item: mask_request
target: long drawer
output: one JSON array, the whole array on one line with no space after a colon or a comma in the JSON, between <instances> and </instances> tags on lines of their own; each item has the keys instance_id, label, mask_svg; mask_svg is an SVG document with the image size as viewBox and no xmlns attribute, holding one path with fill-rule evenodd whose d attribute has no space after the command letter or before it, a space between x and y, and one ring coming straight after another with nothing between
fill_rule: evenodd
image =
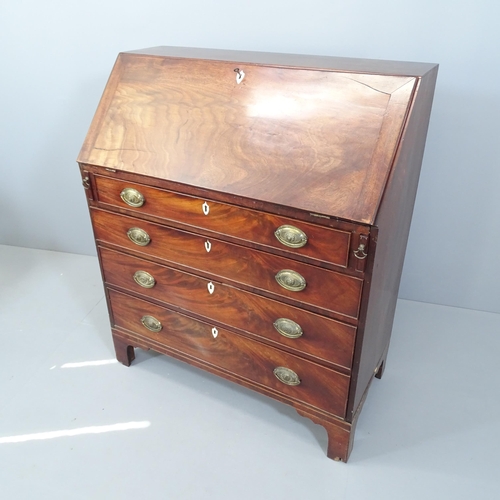
<instances>
[{"instance_id":1,"label":"long drawer","mask_svg":"<svg viewBox=\"0 0 500 500\"><path fill-rule=\"evenodd\" d=\"M295 351L299 354L304 353L334 365L351 369L356 327L295 307L207 279L105 248L100 247L99 250L105 281L109 284L187 311L206 319L235 328L272 343L279 347L286 347ZM139 272L148 273L154 281L141 280ZM144 285L153 287L146 289Z\"/></svg>"},{"instance_id":2,"label":"long drawer","mask_svg":"<svg viewBox=\"0 0 500 500\"><path fill-rule=\"evenodd\" d=\"M206 237L121 215L94 209L91 211L96 239L147 255L198 270L205 271L217 277L229 279L237 284L244 284L282 296L287 297L301 304L308 304L354 318L358 315L363 280L357 278L249 248ZM143 239L137 240L131 230L139 231Z\"/></svg>"},{"instance_id":3,"label":"long drawer","mask_svg":"<svg viewBox=\"0 0 500 500\"><path fill-rule=\"evenodd\" d=\"M167 220L174 221L194 227L228 235L239 239L288 252L292 256L298 254L346 268L348 264L351 232L319 226L279 216L180 194L157 188L96 175L95 178L98 201L103 204L129 209L138 214L147 214ZM138 206L133 206L125 202L121 196L127 188L131 194L123 197Z\"/></svg>"},{"instance_id":4,"label":"long drawer","mask_svg":"<svg viewBox=\"0 0 500 500\"><path fill-rule=\"evenodd\" d=\"M252 383L285 396L289 399L306 403L344 418L345 414L349 383L349 377L309 361L241 336L210 324L195 320L184 315L113 290L109 290L110 303L115 326L147 338L170 350L186 355L207 364L226 371Z\"/></svg>"}]
</instances>

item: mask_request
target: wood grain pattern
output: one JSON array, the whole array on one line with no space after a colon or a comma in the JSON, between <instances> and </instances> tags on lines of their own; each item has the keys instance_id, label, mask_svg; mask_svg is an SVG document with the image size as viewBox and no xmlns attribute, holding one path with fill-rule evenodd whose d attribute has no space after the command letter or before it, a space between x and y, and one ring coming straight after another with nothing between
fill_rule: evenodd
<instances>
[{"instance_id":1,"label":"wood grain pattern","mask_svg":"<svg viewBox=\"0 0 500 500\"><path fill-rule=\"evenodd\" d=\"M217 62L195 59L163 58L120 54L120 79L106 112L98 111L103 117L100 131L88 139L79 158L80 162L148 175L209 189L283 205L293 204L296 208L364 223L373 222L406 112L415 79L411 77L350 74L248 64L243 67L246 75L240 86L236 82L233 63ZM401 97L395 100L390 96L397 91Z\"/></svg>"},{"instance_id":2,"label":"wood grain pattern","mask_svg":"<svg viewBox=\"0 0 500 500\"><path fill-rule=\"evenodd\" d=\"M223 309L228 316L235 314L231 309L236 300L241 308L245 302L254 302L258 299L264 304L282 303L290 308L294 305L294 301L290 300L286 302L283 298L278 302L274 299L264 297L229 285L217 280L213 277L207 278L141 259L120 252L116 252L100 247L101 262L103 267L103 272L107 282L123 288L130 288L129 283L136 271L143 270L153 275L156 280L156 284L154 288L141 292L169 303L200 314L202 310L208 315L212 308L218 307ZM357 320L342 314L328 311L328 315L322 309L305 304L301 304L301 308L336 319L340 319L352 325L357 325ZM210 295L212 300L207 302L207 287L210 282L217 283L218 292ZM337 304L337 309L341 309L343 304ZM220 299L215 301L215 296ZM259 292L255 288L253 292ZM217 314L214 310L212 314ZM227 300L223 301L224 296Z\"/></svg>"},{"instance_id":3,"label":"wood grain pattern","mask_svg":"<svg viewBox=\"0 0 500 500\"><path fill-rule=\"evenodd\" d=\"M134 215L149 221L187 230L193 228L188 223L166 218L167 210L157 215L150 214L145 211L140 212L128 206L98 202L96 179L103 176L132 185L152 187L185 197L203 201L219 203L235 208L243 209L244 214L248 208L250 214L234 219L241 221L249 216L251 221L261 215L266 222L268 216L276 217L276 222L283 220L287 224L295 225L305 223L317 230L322 227L350 234L351 246L357 248L359 235L369 232L371 226L342 220L336 217L328 216L296 209L291 205L287 206L264 203L258 200L242 197L235 197L227 193L211 191L158 178L84 164L80 164L81 173L88 172L91 180L93 201L89 201L89 206L108 210L126 215ZM212 231L207 228L196 226L196 232L210 237L215 232L223 239L239 244L244 244L253 248L260 248L260 243L256 243L248 239L237 238L224 232ZM299 253L295 253L293 248L287 253L287 247L276 247L266 246L266 250L279 255L288 256L304 262L311 262L311 258ZM313 259L312 263L322 267L331 268L338 265L321 260ZM347 272L355 270L357 266L353 264L354 254L352 250L349 254L349 263L347 268L343 267ZM174 208L179 209L176 201L173 201ZM259 227L256 221L254 227Z\"/></svg>"},{"instance_id":4,"label":"wood grain pattern","mask_svg":"<svg viewBox=\"0 0 500 500\"><path fill-rule=\"evenodd\" d=\"M303 306L307 304L333 312L356 318L358 313L363 281L357 278L312 266L267 253L228 243L212 238L207 238L194 234L116 214L111 214L101 210L91 210L96 240L116 245L145 257L152 257L198 271L207 276L232 282L237 285L247 285L269 296L285 297ZM288 290L279 285L275 277L282 269L291 269L305 278L307 285L304 290L297 292ZM139 227L147 232L151 239L150 244L142 247L135 245L127 236L127 231L133 227Z\"/></svg>"},{"instance_id":5,"label":"wood grain pattern","mask_svg":"<svg viewBox=\"0 0 500 500\"><path fill-rule=\"evenodd\" d=\"M215 338L212 332L213 325L195 320L186 316L115 291L110 290L110 300L116 326L136 333L151 340L150 346L154 349L155 343L228 371L240 377L284 395L291 400L298 400L341 417L345 414L349 377L314 363L243 337L219 327ZM289 386L279 381L273 374L274 368L282 366L287 367L299 375L301 385ZM162 323L163 329L157 333L147 330L141 323L141 319L145 314L152 315Z\"/></svg>"},{"instance_id":6,"label":"wood grain pattern","mask_svg":"<svg viewBox=\"0 0 500 500\"><path fill-rule=\"evenodd\" d=\"M261 297L215 281L202 278L104 248L99 248L99 253L103 268L104 277L107 283L138 295L189 311L201 318L239 329L263 340L272 342L276 345L314 356L327 362L350 369L355 333L355 327L329 319L283 303ZM272 325L279 318L287 318L299 324L304 332L303 337L292 339L281 336ZM138 285L133 279L133 274L138 270L143 270L153 275L157 283L154 288L146 289ZM214 292L210 294L207 286L211 281L214 285Z\"/></svg>"},{"instance_id":7,"label":"wood grain pattern","mask_svg":"<svg viewBox=\"0 0 500 500\"><path fill-rule=\"evenodd\" d=\"M344 267L348 265L350 241L350 232L326 228L286 218L203 199L196 198L165 190L161 190L141 184L120 181L107 177L95 176L98 200L102 206L110 205L128 209L138 216L145 214L157 216L168 221L177 221L194 228L199 228L233 236L242 240L260 244L286 252L291 256L300 255ZM274 231L283 225L293 225L306 233L308 240L304 247L293 249L285 246L276 239ZM136 189L146 198L143 207L134 208L125 204L120 197L122 190L130 187ZM202 208L205 202L209 205L209 214L205 215Z\"/></svg>"}]
</instances>

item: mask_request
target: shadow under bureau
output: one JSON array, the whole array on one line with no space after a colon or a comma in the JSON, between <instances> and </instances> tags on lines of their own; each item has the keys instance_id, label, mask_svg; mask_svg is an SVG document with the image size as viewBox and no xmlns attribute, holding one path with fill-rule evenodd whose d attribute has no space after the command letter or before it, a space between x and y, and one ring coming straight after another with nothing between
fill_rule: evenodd
<instances>
[{"instance_id":1,"label":"shadow under bureau","mask_svg":"<svg viewBox=\"0 0 500 500\"><path fill-rule=\"evenodd\" d=\"M163 47L119 54L78 159L90 212L106 292L116 356L126 366L134 360L134 347L154 350L182 360L293 406L300 414L325 427L329 436L328 457L347 461L352 446L355 425L373 377L381 377L385 363L437 73L437 65L296 55Z\"/></svg>"}]
</instances>

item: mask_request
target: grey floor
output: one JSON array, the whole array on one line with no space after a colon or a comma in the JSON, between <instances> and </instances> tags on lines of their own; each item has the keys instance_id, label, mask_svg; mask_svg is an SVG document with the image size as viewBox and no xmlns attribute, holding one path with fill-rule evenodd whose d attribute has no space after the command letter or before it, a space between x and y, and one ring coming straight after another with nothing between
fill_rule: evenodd
<instances>
[{"instance_id":1,"label":"grey floor","mask_svg":"<svg viewBox=\"0 0 500 500\"><path fill-rule=\"evenodd\" d=\"M500 315L400 300L384 379L374 381L358 425L354 448L348 465L326 459L326 432L287 406L156 353L139 351L131 368L115 363L97 258L4 246L0 246L0 336L2 347L0 375L0 499L209 499L399 499L500 499L500 369Z\"/></svg>"}]
</instances>

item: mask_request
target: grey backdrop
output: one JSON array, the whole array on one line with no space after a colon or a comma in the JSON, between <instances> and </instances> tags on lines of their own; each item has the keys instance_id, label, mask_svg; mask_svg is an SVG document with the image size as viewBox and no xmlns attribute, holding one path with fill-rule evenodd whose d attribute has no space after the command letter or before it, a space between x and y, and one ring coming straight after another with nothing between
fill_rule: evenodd
<instances>
[{"instance_id":1,"label":"grey backdrop","mask_svg":"<svg viewBox=\"0 0 500 500\"><path fill-rule=\"evenodd\" d=\"M0 243L5 244L87 254L95 254L86 206L75 160L118 51L161 45L177 45L419 61L440 63L440 73L400 293L400 297L500 313L499 274L497 260L500 243L498 191L500 184L499 153L500 128L499 7L497 0L308 0L255 0L251 2L194 0L173 1L89 0L84 1L60 0L2 0L0 7L0 113L1 133L0 156L1 191L0 202Z\"/></svg>"}]
</instances>

